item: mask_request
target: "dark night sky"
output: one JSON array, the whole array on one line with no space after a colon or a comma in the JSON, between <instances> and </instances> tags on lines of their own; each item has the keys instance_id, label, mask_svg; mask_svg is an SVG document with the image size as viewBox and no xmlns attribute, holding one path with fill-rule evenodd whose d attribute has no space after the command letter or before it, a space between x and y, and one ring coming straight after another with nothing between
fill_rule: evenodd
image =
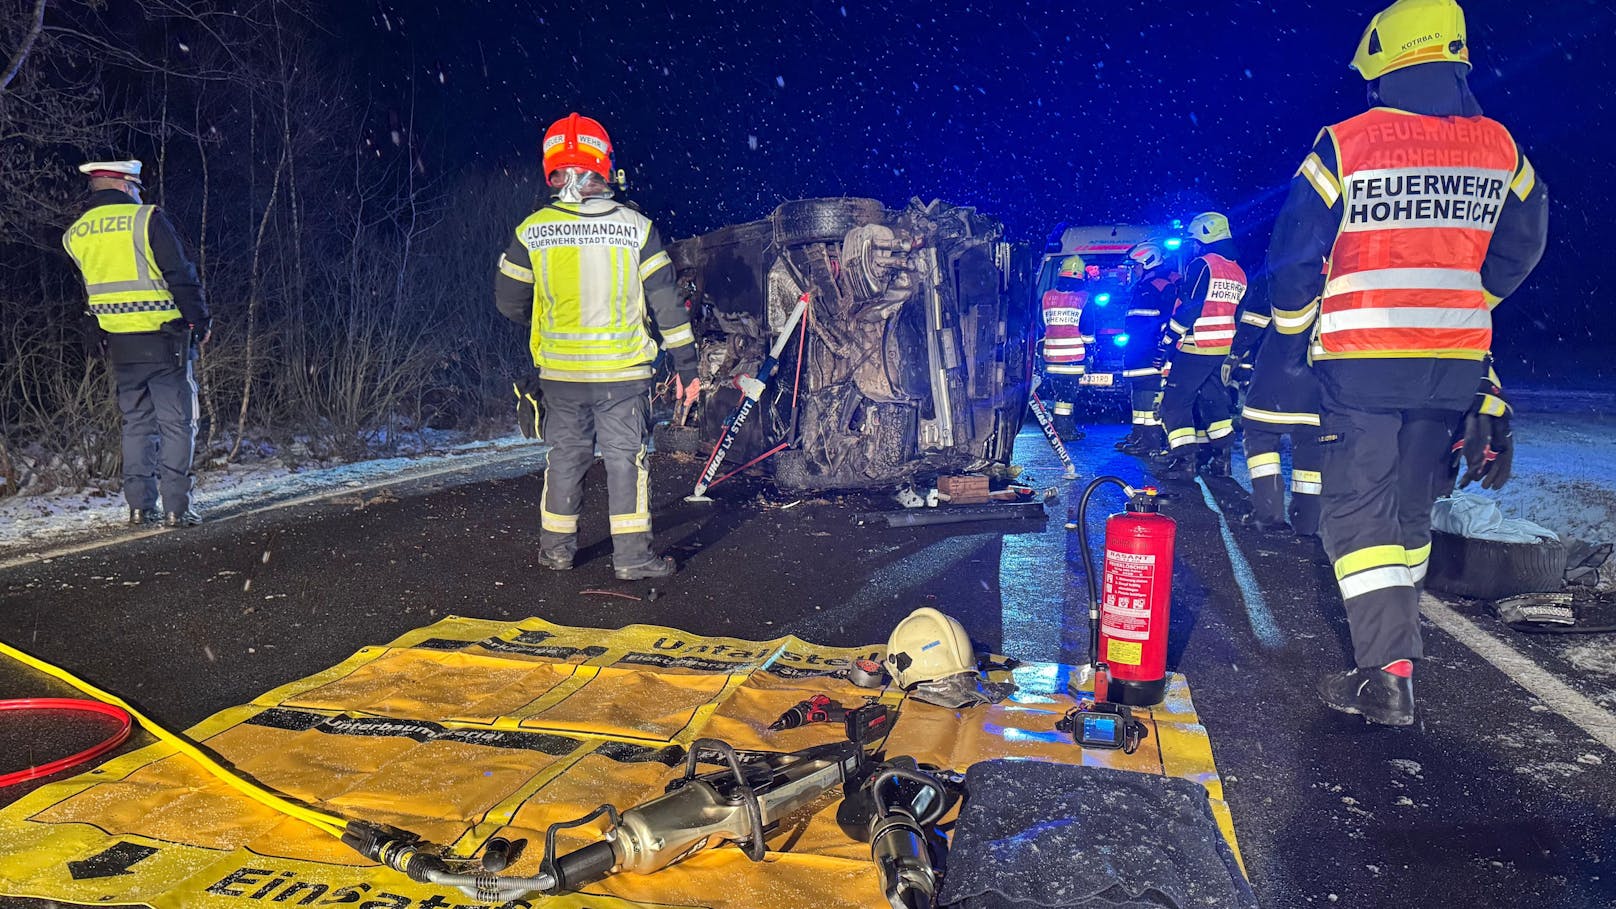
<instances>
[{"instance_id":1,"label":"dark night sky","mask_svg":"<svg viewBox=\"0 0 1616 909\"><path fill-rule=\"evenodd\" d=\"M1187 217L1206 206L1229 212L1252 260L1260 255L1286 183L1320 127L1363 110L1364 83L1345 68L1367 19L1384 3L1303 0L1078 4L990 2L615 2L548 3L519 0L348 0L332 5L334 38L378 100L403 106L414 76L418 139L441 176L479 167L536 172L536 144L548 122L575 109L606 124L639 202L675 237L763 216L783 198L844 194L871 196L896 205L915 195L973 205L1004 220L1015 240L1041 240L1053 224ZM1471 82L1488 113L1512 128L1555 198L1550 251L1531 282L1498 313L1500 360L1561 361L1564 350L1609 347L1594 318L1611 306L1609 211L1616 202L1611 149L1616 4L1603 0L1469 0L1467 8L1475 69Z\"/></svg>"}]
</instances>

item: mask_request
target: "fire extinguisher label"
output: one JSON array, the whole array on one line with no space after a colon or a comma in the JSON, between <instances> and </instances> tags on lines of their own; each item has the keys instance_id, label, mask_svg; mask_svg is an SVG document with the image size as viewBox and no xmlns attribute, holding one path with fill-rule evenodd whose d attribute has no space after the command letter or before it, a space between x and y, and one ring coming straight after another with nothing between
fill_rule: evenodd
<instances>
[{"instance_id":1,"label":"fire extinguisher label","mask_svg":"<svg viewBox=\"0 0 1616 909\"><path fill-rule=\"evenodd\" d=\"M1142 642L1149 639L1151 632L1151 611L1149 605L1149 592L1155 580L1157 556L1153 554L1130 553L1106 550L1101 616L1102 631L1111 641L1112 648L1120 638L1125 642ZM1138 664L1138 657L1131 661L1118 658L1115 662Z\"/></svg>"},{"instance_id":2,"label":"fire extinguisher label","mask_svg":"<svg viewBox=\"0 0 1616 909\"><path fill-rule=\"evenodd\" d=\"M1110 663L1136 666L1141 664L1143 660L1143 645L1137 642L1113 639L1107 640L1107 647L1106 660Z\"/></svg>"}]
</instances>

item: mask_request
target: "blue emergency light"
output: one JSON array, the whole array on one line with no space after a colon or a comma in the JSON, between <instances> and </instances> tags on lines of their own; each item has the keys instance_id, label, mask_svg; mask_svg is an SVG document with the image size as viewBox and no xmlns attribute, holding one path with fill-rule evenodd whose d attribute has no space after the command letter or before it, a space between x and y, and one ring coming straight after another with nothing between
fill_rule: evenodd
<instances>
[{"instance_id":1,"label":"blue emergency light","mask_svg":"<svg viewBox=\"0 0 1616 909\"><path fill-rule=\"evenodd\" d=\"M1120 333L1112 337L1113 339L1112 344L1117 347L1125 347L1129 342L1129 335L1126 333Z\"/></svg>"},{"instance_id":2,"label":"blue emergency light","mask_svg":"<svg viewBox=\"0 0 1616 909\"><path fill-rule=\"evenodd\" d=\"M1173 237L1165 240L1164 246L1170 250L1176 250L1180 248L1182 244L1182 239L1177 237Z\"/></svg>"},{"instance_id":3,"label":"blue emergency light","mask_svg":"<svg viewBox=\"0 0 1616 909\"><path fill-rule=\"evenodd\" d=\"M1107 292L1103 292L1096 295L1095 302L1098 306L1106 306L1111 300L1111 294Z\"/></svg>"}]
</instances>

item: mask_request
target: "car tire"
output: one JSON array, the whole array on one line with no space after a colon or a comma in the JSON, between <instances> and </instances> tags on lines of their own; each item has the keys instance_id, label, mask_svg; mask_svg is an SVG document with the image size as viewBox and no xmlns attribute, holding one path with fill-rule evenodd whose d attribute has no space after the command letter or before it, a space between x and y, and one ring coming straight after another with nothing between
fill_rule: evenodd
<instances>
[{"instance_id":1,"label":"car tire","mask_svg":"<svg viewBox=\"0 0 1616 909\"><path fill-rule=\"evenodd\" d=\"M1426 584L1430 589L1468 598L1495 600L1527 593L1553 592L1562 589L1568 551L1562 543L1548 540L1531 543L1514 543L1471 538L1434 530Z\"/></svg>"},{"instance_id":2,"label":"car tire","mask_svg":"<svg viewBox=\"0 0 1616 909\"><path fill-rule=\"evenodd\" d=\"M840 243L851 229L860 225L880 222L884 216L884 207L876 200L859 198L797 200L785 202L776 209L772 217L776 243L782 248L817 243Z\"/></svg>"},{"instance_id":3,"label":"car tire","mask_svg":"<svg viewBox=\"0 0 1616 909\"><path fill-rule=\"evenodd\" d=\"M787 450L772 458L774 486L783 491L800 492L819 488L813 477L809 472L805 455L801 450Z\"/></svg>"},{"instance_id":4,"label":"car tire","mask_svg":"<svg viewBox=\"0 0 1616 909\"><path fill-rule=\"evenodd\" d=\"M670 423L658 423L653 430L653 443L656 451L664 453L672 453L695 454L704 453L711 447L706 445L699 428L692 426L675 426Z\"/></svg>"}]
</instances>

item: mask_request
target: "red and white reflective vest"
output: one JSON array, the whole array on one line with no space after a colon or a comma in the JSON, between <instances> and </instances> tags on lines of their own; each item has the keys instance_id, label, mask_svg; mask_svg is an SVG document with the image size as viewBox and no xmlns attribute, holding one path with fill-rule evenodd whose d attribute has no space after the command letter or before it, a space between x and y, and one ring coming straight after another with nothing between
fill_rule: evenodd
<instances>
[{"instance_id":1,"label":"red and white reflective vest","mask_svg":"<svg viewBox=\"0 0 1616 909\"><path fill-rule=\"evenodd\" d=\"M1247 290L1248 285L1246 273L1236 262L1216 254L1208 253L1202 257L1208 266L1208 287L1199 317L1180 341L1178 349L1193 353L1208 355L1225 355L1230 352L1236 329L1235 320L1237 309Z\"/></svg>"},{"instance_id":2,"label":"red and white reflective vest","mask_svg":"<svg viewBox=\"0 0 1616 909\"><path fill-rule=\"evenodd\" d=\"M1046 371L1051 374L1080 375L1085 373L1086 343L1079 326L1082 312L1089 296L1084 292L1050 290L1043 295L1042 304L1045 328L1043 351Z\"/></svg>"},{"instance_id":3,"label":"red and white reflective vest","mask_svg":"<svg viewBox=\"0 0 1616 909\"><path fill-rule=\"evenodd\" d=\"M1479 276L1517 166L1518 150L1504 126L1485 117L1435 117L1377 108L1329 128L1338 151L1340 184L1344 209L1341 228L1331 253L1314 348L1314 359L1365 358L1482 358L1491 346L1491 317Z\"/></svg>"}]
</instances>

